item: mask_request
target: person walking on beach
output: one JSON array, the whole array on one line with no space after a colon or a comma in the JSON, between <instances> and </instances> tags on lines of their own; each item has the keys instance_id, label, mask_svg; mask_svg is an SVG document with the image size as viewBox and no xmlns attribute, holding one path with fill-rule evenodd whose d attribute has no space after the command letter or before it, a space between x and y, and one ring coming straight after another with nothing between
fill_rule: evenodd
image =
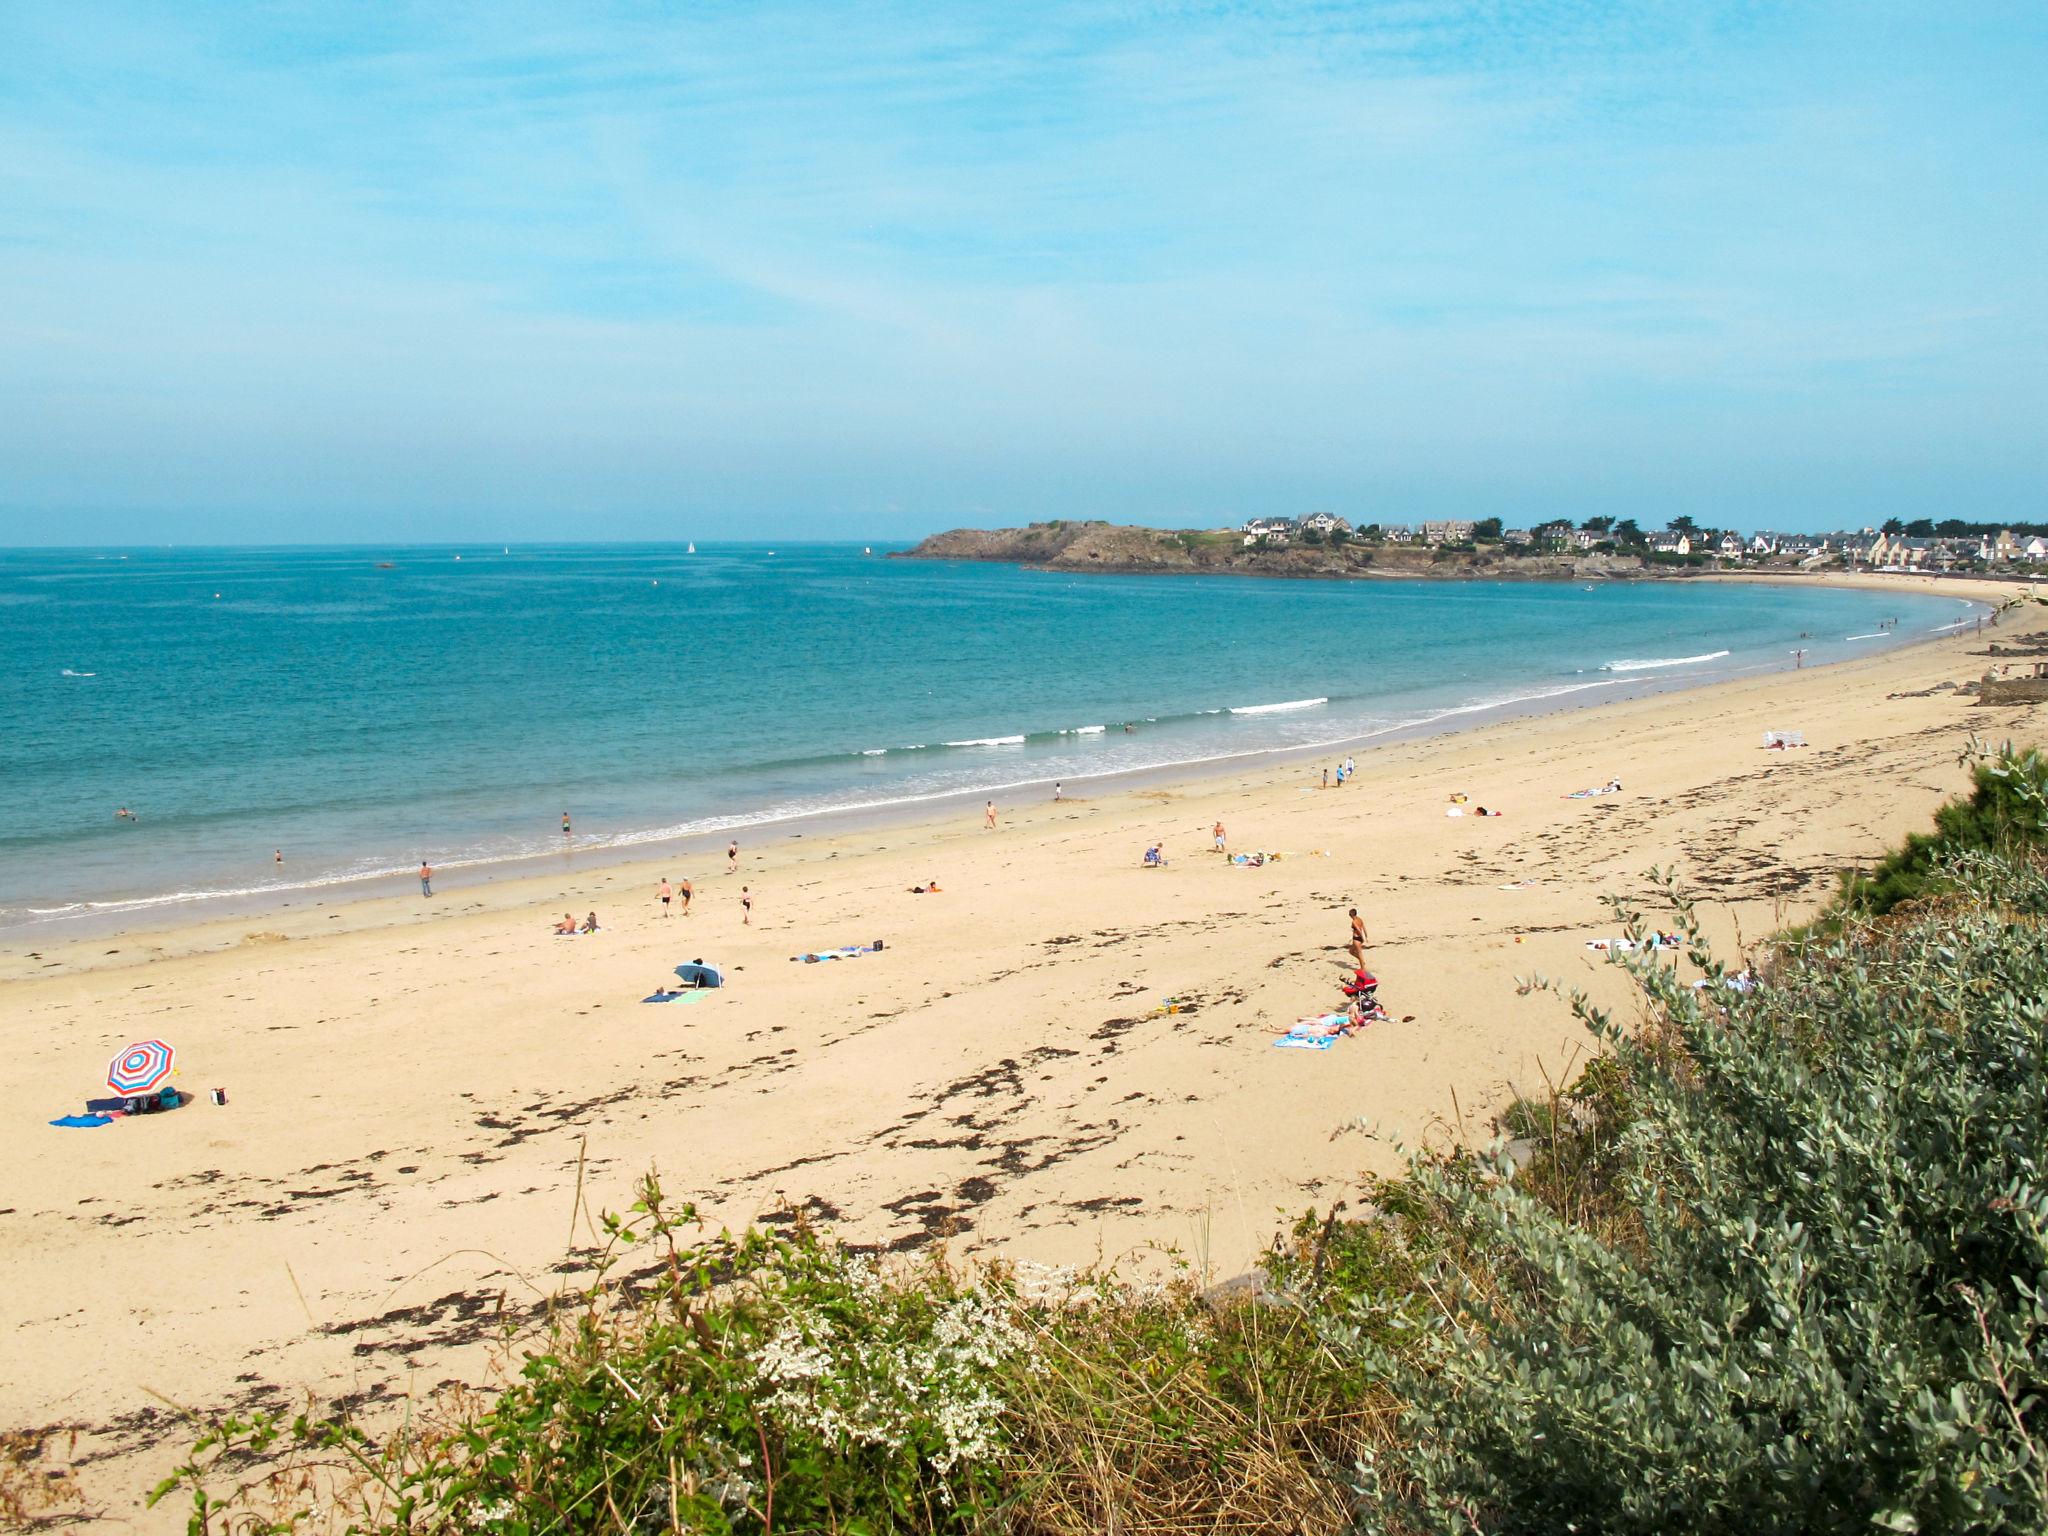
<instances>
[{"instance_id":1,"label":"person walking on beach","mask_svg":"<svg viewBox=\"0 0 2048 1536\"><path fill-rule=\"evenodd\" d=\"M729 841L727 852L728 863L727 874L736 872L739 849L736 839Z\"/></svg>"},{"instance_id":2,"label":"person walking on beach","mask_svg":"<svg viewBox=\"0 0 2048 1536\"><path fill-rule=\"evenodd\" d=\"M664 919L669 917L671 904L674 892L669 880L664 876L659 884L657 892L661 909L660 916Z\"/></svg>"},{"instance_id":3,"label":"person walking on beach","mask_svg":"<svg viewBox=\"0 0 2048 1536\"><path fill-rule=\"evenodd\" d=\"M997 825L997 811L992 799L985 802L985 830L995 830Z\"/></svg>"},{"instance_id":4,"label":"person walking on beach","mask_svg":"<svg viewBox=\"0 0 2048 1536\"><path fill-rule=\"evenodd\" d=\"M1366 940L1366 928L1357 908L1353 907L1349 912L1351 935L1350 941L1347 947L1357 965L1362 967L1364 963L1364 947Z\"/></svg>"},{"instance_id":5,"label":"person walking on beach","mask_svg":"<svg viewBox=\"0 0 2048 1536\"><path fill-rule=\"evenodd\" d=\"M753 904L749 888L743 885L741 899L741 903L743 910L743 925L751 926L751 912Z\"/></svg>"},{"instance_id":6,"label":"person walking on beach","mask_svg":"<svg viewBox=\"0 0 2048 1536\"><path fill-rule=\"evenodd\" d=\"M1056 803L1062 800L1062 785L1060 781L1055 781L1053 788L1053 799Z\"/></svg>"},{"instance_id":7,"label":"person walking on beach","mask_svg":"<svg viewBox=\"0 0 2048 1536\"><path fill-rule=\"evenodd\" d=\"M692 882L686 878L681 881L678 889L681 899L681 909L684 916L689 915L690 907L694 892Z\"/></svg>"},{"instance_id":8,"label":"person walking on beach","mask_svg":"<svg viewBox=\"0 0 2048 1536\"><path fill-rule=\"evenodd\" d=\"M431 881L434 873L428 862L423 859L419 872L419 877L423 896L432 896Z\"/></svg>"},{"instance_id":9,"label":"person walking on beach","mask_svg":"<svg viewBox=\"0 0 2048 1536\"><path fill-rule=\"evenodd\" d=\"M1213 825L1212 832L1214 851L1224 855L1227 851L1227 836L1224 824L1219 818Z\"/></svg>"}]
</instances>

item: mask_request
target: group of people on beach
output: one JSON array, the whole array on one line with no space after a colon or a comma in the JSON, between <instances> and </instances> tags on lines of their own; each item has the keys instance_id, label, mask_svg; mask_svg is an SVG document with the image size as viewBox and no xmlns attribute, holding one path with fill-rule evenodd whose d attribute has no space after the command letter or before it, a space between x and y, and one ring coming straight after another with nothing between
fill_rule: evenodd
<instances>
[{"instance_id":1,"label":"group of people on beach","mask_svg":"<svg viewBox=\"0 0 2048 1536\"><path fill-rule=\"evenodd\" d=\"M1355 758L1348 755L1335 768L1334 787L1342 787L1356 772ZM1322 771L1322 788L1327 789L1333 787L1331 768L1325 767Z\"/></svg>"}]
</instances>

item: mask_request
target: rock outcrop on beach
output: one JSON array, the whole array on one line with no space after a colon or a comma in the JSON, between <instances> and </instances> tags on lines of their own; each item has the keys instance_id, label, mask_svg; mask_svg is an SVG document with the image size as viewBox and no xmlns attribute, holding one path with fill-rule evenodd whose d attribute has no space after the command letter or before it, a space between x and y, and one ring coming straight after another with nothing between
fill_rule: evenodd
<instances>
[{"instance_id":1,"label":"rock outcrop on beach","mask_svg":"<svg viewBox=\"0 0 2048 1536\"><path fill-rule=\"evenodd\" d=\"M1299 542L1280 548L1246 546L1237 530L1167 530L1094 521L1054 521L1007 529L956 529L932 535L896 558L1008 562L1053 570L1085 570L1127 573L1227 573L1310 579L1375 578L1572 580L1655 577L1686 574L1685 570L1651 567L1634 555L1520 553L1503 546L1447 548L1353 540L1340 544Z\"/></svg>"}]
</instances>

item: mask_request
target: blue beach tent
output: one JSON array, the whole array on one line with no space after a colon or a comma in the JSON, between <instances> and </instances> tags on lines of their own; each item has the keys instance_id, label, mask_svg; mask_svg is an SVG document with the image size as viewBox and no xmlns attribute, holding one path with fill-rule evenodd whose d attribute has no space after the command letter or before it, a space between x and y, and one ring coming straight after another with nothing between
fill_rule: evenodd
<instances>
[{"instance_id":1,"label":"blue beach tent","mask_svg":"<svg viewBox=\"0 0 2048 1536\"><path fill-rule=\"evenodd\" d=\"M675 966L675 973L686 987L721 988L724 984L723 968L719 966L698 961L693 961Z\"/></svg>"}]
</instances>

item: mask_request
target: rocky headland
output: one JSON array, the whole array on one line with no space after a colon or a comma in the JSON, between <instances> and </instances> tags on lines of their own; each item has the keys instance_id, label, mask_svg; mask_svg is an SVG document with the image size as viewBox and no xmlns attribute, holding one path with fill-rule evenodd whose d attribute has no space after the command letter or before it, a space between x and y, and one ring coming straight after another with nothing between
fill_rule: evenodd
<instances>
[{"instance_id":1,"label":"rocky headland","mask_svg":"<svg viewBox=\"0 0 2048 1536\"><path fill-rule=\"evenodd\" d=\"M1566 580L1659 578L1696 574L1697 567L1651 565L1633 554L1523 552L1504 545L1444 546L1351 539L1341 543L1294 541L1282 547L1247 545L1237 530L1168 530L1095 521L1053 521L1006 529L956 529L932 535L895 558L1007 562L1052 570L1136 573L1223 573L1310 579L1373 578Z\"/></svg>"}]
</instances>

